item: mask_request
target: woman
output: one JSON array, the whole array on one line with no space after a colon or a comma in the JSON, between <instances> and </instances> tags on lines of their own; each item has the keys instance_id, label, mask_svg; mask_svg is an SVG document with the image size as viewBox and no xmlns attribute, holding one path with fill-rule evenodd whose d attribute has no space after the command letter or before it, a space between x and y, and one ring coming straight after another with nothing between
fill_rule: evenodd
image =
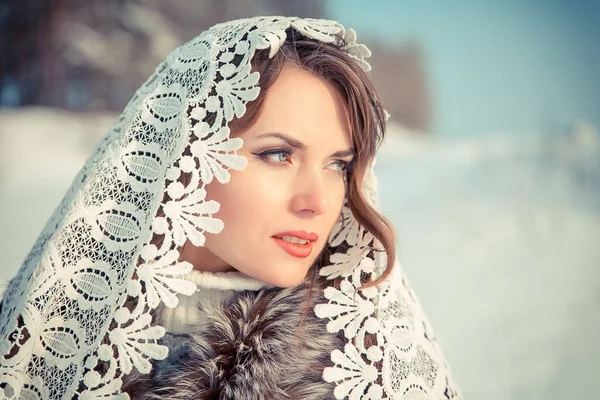
<instances>
[{"instance_id":1,"label":"woman","mask_svg":"<svg viewBox=\"0 0 600 400\"><path fill-rule=\"evenodd\" d=\"M0 379L5 397L28 398L133 398L308 399L459 398L427 322L394 258L394 236L389 223L378 213L372 164L385 128L385 112L367 75L369 50L356 43L355 33L332 21L277 17L265 17L218 24L173 52L140 89L94 151L8 289L0 311Z\"/></svg>"}]
</instances>

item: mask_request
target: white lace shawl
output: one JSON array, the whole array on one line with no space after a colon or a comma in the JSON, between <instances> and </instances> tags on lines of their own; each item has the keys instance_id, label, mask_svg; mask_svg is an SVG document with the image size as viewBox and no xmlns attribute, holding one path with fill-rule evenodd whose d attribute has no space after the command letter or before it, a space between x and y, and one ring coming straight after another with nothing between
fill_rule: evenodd
<instances>
[{"instance_id":1,"label":"white lace shawl","mask_svg":"<svg viewBox=\"0 0 600 400\"><path fill-rule=\"evenodd\" d=\"M188 240L198 247L204 244L204 233L218 234L223 223L212 216L220 205L205 198L205 185L215 179L225 185L229 179L229 169L242 170L247 160L235 154L242 144L241 138L229 138L228 122L244 114L246 103L255 99L259 92L257 72L251 73L251 59L256 50L269 48L271 57L278 51L290 27L306 37L339 46L367 71L369 50L356 42L356 33L333 21L278 17L266 17L232 21L217 25L175 50L157 69L136 94L94 150L50 220L6 292L0 313L0 393L4 398L33 399L123 399L128 397L120 391L121 377L134 369L147 374L151 369L150 359L165 359L168 350L156 342L166 331L161 325L152 325L150 311L162 304L170 309L178 304L177 294L190 295L197 289L194 283L183 278L193 268L188 262L178 262L180 247ZM347 340L345 347L331 352L331 365L324 370L323 379L336 384L334 395L339 399L451 399L459 396L429 325L398 264L392 277L382 284L354 293L362 273L377 276L385 265L385 256L371 250L379 244L355 220L348 208L344 209L329 241L332 247L345 242L347 251L331 255L330 263L319 272L339 285L325 288L326 303L315 305L316 316L327 320L327 330L333 335L342 330ZM363 188L369 199L376 203L376 184L372 171ZM149 244L153 235L162 237L161 245ZM375 344L366 347L364 337L373 336ZM182 173L190 177L186 186L178 180ZM206 122L207 114L215 118L213 125Z\"/></svg>"}]
</instances>

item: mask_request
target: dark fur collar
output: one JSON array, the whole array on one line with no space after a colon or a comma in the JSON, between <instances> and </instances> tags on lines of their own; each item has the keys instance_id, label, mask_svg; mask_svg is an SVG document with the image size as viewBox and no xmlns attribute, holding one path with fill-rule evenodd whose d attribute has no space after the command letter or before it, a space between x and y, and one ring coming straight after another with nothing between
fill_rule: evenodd
<instances>
[{"instance_id":1,"label":"dark fur collar","mask_svg":"<svg viewBox=\"0 0 600 400\"><path fill-rule=\"evenodd\" d=\"M330 353L334 348L342 349L343 340L326 332L325 322L314 315L312 308L322 291L318 284L310 292L307 283L294 288L284 289L274 288L241 292L221 307L216 306L203 309L210 323L195 327L194 335L166 335L162 342L170 348L169 357L165 360L156 362L150 375L132 374L124 378L123 390L129 393L133 399L203 399L236 400L299 399L314 400L333 399L334 384L325 382L322 378L323 369L331 364ZM311 298L306 316L304 319L309 294Z\"/></svg>"}]
</instances>

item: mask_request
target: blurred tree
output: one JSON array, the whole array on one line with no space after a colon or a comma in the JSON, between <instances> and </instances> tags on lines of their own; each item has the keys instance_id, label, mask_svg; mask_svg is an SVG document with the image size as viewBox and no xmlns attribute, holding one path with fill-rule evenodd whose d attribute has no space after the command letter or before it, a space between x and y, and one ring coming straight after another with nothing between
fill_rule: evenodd
<instances>
[{"instance_id":1,"label":"blurred tree","mask_svg":"<svg viewBox=\"0 0 600 400\"><path fill-rule=\"evenodd\" d=\"M38 105L63 108L69 110L120 111L151 72L173 49L218 22L258 15L282 15L324 18L324 0L88 0L84 2L72 0L0 0L0 107ZM369 44L373 51L374 80L381 92L386 107L396 120L412 129L426 131L429 127L429 108L426 83L419 48L415 45L402 49L383 48L376 42Z\"/></svg>"},{"instance_id":2,"label":"blurred tree","mask_svg":"<svg viewBox=\"0 0 600 400\"><path fill-rule=\"evenodd\" d=\"M53 56L55 49L52 32L60 18L60 14L64 7L63 1L9 0L2 0L0 6L0 105L17 106L25 104L35 104L39 102L54 103L56 99L46 94L44 88L53 85L57 73Z\"/></svg>"},{"instance_id":3,"label":"blurred tree","mask_svg":"<svg viewBox=\"0 0 600 400\"><path fill-rule=\"evenodd\" d=\"M401 122L405 127L418 132L429 132L431 121L431 111L429 89L424 68L424 63L421 48L418 43L408 43L397 49L384 48L377 42L367 44L372 52L371 63L374 71L372 78L382 98L387 110L393 117L394 121Z\"/></svg>"},{"instance_id":4,"label":"blurred tree","mask_svg":"<svg viewBox=\"0 0 600 400\"><path fill-rule=\"evenodd\" d=\"M75 110L108 110L117 111L123 108L135 90L171 50L216 23L232 19L265 14L273 14L323 17L322 0L286 1L260 0L88 0L84 2L71 0L0 0L0 106L44 105Z\"/></svg>"}]
</instances>

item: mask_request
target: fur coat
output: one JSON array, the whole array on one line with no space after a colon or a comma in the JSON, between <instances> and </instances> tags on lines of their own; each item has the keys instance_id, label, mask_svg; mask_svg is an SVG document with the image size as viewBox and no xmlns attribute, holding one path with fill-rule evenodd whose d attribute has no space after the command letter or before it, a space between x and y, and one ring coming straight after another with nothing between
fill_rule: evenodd
<instances>
[{"instance_id":1,"label":"fur coat","mask_svg":"<svg viewBox=\"0 0 600 400\"><path fill-rule=\"evenodd\" d=\"M342 338L328 333L326 329L326 320L321 320L314 315L312 307L322 292L316 283L312 291L307 283L293 288L267 288L257 291L240 292L220 306L208 306L204 310L209 322L200 326L195 326L191 335L167 333L162 342L170 348L167 360L155 361L150 375L132 374L124 378L123 390L129 393L132 399L169 399L268 400L299 399L314 400L333 399L334 384L325 382L322 377L323 369L330 364L330 354L333 349L344 347Z\"/></svg>"}]
</instances>

